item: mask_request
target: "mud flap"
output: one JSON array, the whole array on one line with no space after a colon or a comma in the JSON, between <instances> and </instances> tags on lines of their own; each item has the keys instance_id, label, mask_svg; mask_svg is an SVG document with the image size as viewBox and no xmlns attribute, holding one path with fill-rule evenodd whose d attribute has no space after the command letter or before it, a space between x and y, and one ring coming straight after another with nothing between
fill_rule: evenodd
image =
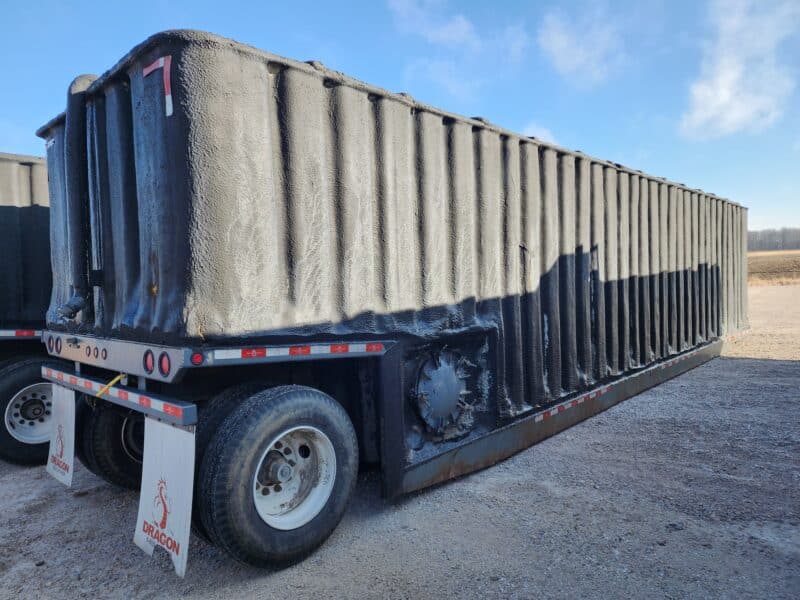
<instances>
[{"instance_id":1,"label":"mud flap","mask_svg":"<svg viewBox=\"0 0 800 600\"><path fill-rule=\"evenodd\" d=\"M46 471L66 486L70 487L72 482L74 467L75 415L75 391L54 384L52 398L52 427Z\"/></svg>"},{"instance_id":2,"label":"mud flap","mask_svg":"<svg viewBox=\"0 0 800 600\"><path fill-rule=\"evenodd\" d=\"M142 479L134 543L151 556L156 545L164 548L170 556L177 574L181 577L185 576L188 554L192 504L195 450L195 439L194 428L185 428L163 423L153 418L146 417Z\"/></svg>"}]
</instances>

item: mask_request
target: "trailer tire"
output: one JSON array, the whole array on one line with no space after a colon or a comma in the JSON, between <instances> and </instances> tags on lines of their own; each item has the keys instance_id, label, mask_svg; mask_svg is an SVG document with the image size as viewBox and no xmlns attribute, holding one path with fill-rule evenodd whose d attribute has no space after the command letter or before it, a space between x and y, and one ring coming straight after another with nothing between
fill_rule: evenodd
<instances>
[{"instance_id":1,"label":"trailer tire","mask_svg":"<svg viewBox=\"0 0 800 600\"><path fill-rule=\"evenodd\" d=\"M98 469L97 462L92 452L91 439L91 420L94 416L94 409L89 403L86 395L80 395L76 403L75 426L75 456L85 468L94 474L100 476Z\"/></svg>"},{"instance_id":2,"label":"trailer tire","mask_svg":"<svg viewBox=\"0 0 800 600\"><path fill-rule=\"evenodd\" d=\"M41 377L41 370L43 366L59 367L58 363L41 357L26 357L4 361L0 373L0 415L4 419L0 431L0 459L20 465L42 465L46 463L49 451L49 429L47 425L50 415L48 403L52 398L51 393L45 390L52 385ZM25 390L30 390L36 398L28 398ZM17 428L26 424L26 430L17 431ZM26 413L20 414L17 409L25 409ZM19 419L25 421L28 416L27 423L19 423Z\"/></svg>"},{"instance_id":3,"label":"trailer tire","mask_svg":"<svg viewBox=\"0 0 800 600\"><path fill-rule=\"evenodd\" d=\"M142 472L142 461L143 429L141 433L137 428L144 425L143 415L136 411L121 409L99 400L86 423L84 433L87 437L88 446L86 450L88 461L87 468L97 467L94 472L109 483L128 489L136 490L140 488Z\"/></svg>"},{"instance_id":4,"label":"trailer tire","mask_svg":"<svg viewBox=\"0 0 800 600\"><path fill-rule=\"evenodd\" d=\"M260 567L291 564L302 559L324 542L341 520L356 483L358 468L358 444L353 426L343 407L331 397L315 389L292 385L268 389L251 396L226 419L217 431L204 457L199 476L199 500L201 519L213 542L241 562Z\"/></svg>"},{"instance_id":5,"label":"trailer tire","mask_svg":"<svg viewBox=\"0 0 800 600\"><path fill-rule=\"evenodd\" d=\"M269 383L248 382L225 390L213 397L206 403L199 408L198 420L195 432L195 464L196 468L195 489L191 522L193 532L209 543L213 543L200 517L200 509L198 501L201 493L198 484L200 467L207 448L218 428L231 413L244 401L252 395L269 387Z\"/></svg>"}]
</instances>

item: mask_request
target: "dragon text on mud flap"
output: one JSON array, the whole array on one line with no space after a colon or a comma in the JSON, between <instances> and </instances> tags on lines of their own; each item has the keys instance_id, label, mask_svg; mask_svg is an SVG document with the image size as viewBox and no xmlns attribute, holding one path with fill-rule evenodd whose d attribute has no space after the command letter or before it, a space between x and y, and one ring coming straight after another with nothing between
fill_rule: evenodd
<instances>
[{"instance_id":1,"label":"dragon text on mud flap","mask_svg":"<svg viewBox=\"0 0 800 600\"><path fill-rule=\"evenodd\" d=\"M179 576L185 576L190 530L194 469L195 445L194 433L147 417L145 423L144 456L138 515L134 543L151 556L155 546L160 546L168 552Z\"/></svg>"},{"instance_id":2,"label":"dragon text on mud flap","mask_svg":"<svg viewBox=\"0 0 800 600\"><path fill-rule=\"evenodd\" d=\"M75 410L75 391L57 385L53 385L52 427L47 465L47 471L56 479L67 486L71 486L74 469Z\"/></svg>"}]
</instances>

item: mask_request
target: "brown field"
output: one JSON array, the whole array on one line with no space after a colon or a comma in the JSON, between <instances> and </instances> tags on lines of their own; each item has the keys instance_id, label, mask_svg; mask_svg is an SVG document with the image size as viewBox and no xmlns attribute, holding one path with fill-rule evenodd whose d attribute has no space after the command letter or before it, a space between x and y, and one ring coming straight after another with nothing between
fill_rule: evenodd
<instances>
[{"instance_id":1,"label":"brown field","mask_svg":"<svg viewBox=\"0 0 800 600\"><path fill-rule=\"evenodd\" d=\"M800 250L782 250L778 251L761 251L748 253L748 284L753 285L790 285L800 283Z\"/></svg>"}]
</instances>

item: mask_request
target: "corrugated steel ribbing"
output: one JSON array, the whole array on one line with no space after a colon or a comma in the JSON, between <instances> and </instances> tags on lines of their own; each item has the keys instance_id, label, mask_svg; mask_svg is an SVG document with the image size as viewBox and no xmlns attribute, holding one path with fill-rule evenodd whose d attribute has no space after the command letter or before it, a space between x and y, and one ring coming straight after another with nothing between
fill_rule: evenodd
<instances>
[{"instance_id":1,"label":"corrugated steel ribbing","mask_svg":"<svg viewBox=\"0 0 800 600\"><path fill-rule=\"evenodd\" d=\"M0 153L0 239L2 243L2 256L0 260L0 329L29 328L41 328L50 296L49 211L46 164L43 158Z\"/></svg>"},{"instance_id":2,"label":"corrugated steel ribbing","mask_svg":"<svg viewBox=\"0 0 800 600\"><path fill-rule=\"evenodd\" d=\"M85 100L89 144L87 165L92 223L92 264L107 280L95 293L94 322L85 326L100 333L137 339L217 339L246 337L404 335L426 339L474 327L498 331L501 375L511 414L742 328L746 323L744 269L745 209L714 196L419 104L324 69L270 55L206 34L179 32L153 37L90 87ZM166 115L162 80L143 76L143 68L163 55L171 55L173 115ZM48 160L63 165L65 121L55 120L40 132L52 141ZM70 327L53 316L57 303L66 301L71 282L64 280L50 313L53 327ZM65 188L57 182L52 191L63 199ZM70 237L58 228L53 240Z\"/></svg>"}]
</instances>

